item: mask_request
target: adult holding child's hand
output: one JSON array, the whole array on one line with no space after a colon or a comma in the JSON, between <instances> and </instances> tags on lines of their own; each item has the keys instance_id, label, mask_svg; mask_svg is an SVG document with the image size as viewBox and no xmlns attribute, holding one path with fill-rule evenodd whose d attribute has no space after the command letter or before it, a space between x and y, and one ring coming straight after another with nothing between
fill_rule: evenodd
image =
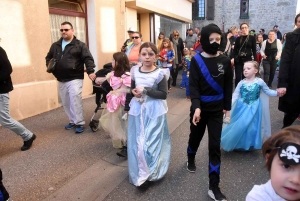
<instances>
[{"instance_id":1,"label":"adult holding child's hand","mask_svg":"<svg viewBox=\"0 0 300 201\"><path fill-rule=\"evenodd\" d=\"M300 50L299 52L300 44L299 40L300 36L300 13L295 18L295 25L297 28L293 32L287 33L286 38L286 44L284 48L282 53L280 67L279 71L277 91L283 96L279 98L279 102L278 109L285 113L283 121L283 128L287 127L293 124L293 123L300 114L300 72L299 68L300 62Z\"/></svg>"}]
</instances>

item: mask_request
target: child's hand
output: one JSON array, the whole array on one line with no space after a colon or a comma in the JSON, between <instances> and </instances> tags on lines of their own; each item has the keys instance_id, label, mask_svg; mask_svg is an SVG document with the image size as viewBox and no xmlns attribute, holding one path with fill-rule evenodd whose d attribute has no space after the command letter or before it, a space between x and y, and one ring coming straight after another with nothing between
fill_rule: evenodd
<instances>
[{"instance_id":1,"label":"child's hand","mask_svg":"<svg viewBox=\"0 0 300 201\"><path fill-rule=\"evenodd\" d=\"M225 124L229 124L231 119L229 118L231 117L225 117L223 120L224 125Z\"/></svg>"},{"instance_id":2,"label":"child's hand","mask_svg":"<svg viewBox=\"0 0 300 201\"><path fill-rule=\"evenodd\" d=\"M137 86L136 88L138 93L142 94L142 93L144 89L144 87L142 86Z\"/></svg>"},{"instance_id":3,"label":"child's hand","mask_svg":"<svg viewBox=\"0 0 300 201\"><path fill-rule=\"evenodd\" d=\"M230 118L230 111L223 110L224 116L223 123L225 124L229 124L231 119Z\"/></svg>"},{"instance_id":4,"label":"child's hand","mask_svg":"<svg viewBox=\"0 0 300 201\"><path fill-rule=\"evenodd\" d=\"M133 95L137 98L141 98L142 96L142 95L138 90L137 88L136 88L132 90Z\"/></svg>"},{"instance_id":5,"label":"child's hand","mask_svg":"<svg viewBox=\"0 0 300 201\"><path fill-rule=\"evenodd\" d=\"M197 124L200 120L201 118L200 113L201 115L201 111L200 108L197 108L194 113L192 122L196 127L197 125Z\"/></svg>"},{"instance_id":6,"label":"child's hand","mask_svg":"<svg viewBox=\"0 0 300 201\"><path fill-rule=\"evenodd\" d=\"M276 91L277 91L277 95L280 97L284 96L286 92L286 88L277 88Z\"/></svg>"}]
</instances>

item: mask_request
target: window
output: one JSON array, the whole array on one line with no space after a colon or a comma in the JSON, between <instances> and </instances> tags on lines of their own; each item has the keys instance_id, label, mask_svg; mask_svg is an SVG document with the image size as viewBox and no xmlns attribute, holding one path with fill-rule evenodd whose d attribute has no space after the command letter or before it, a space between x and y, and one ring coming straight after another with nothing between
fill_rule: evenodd
<instances>
[{"instance_id":1,"label":"window","mask_svg":"<svg viewBox=\"0 0 300 201\"><path fill-rule=\"evenodd\" d=\"M201 18L205 18L205 0L199 0L199 4L198 8L199 6L198 17Z\"/></svg>"},{"instance_id":2,"label":"window","mask_svg":"<svg viewBox=\"0 0 300 201\"><path fill-rule=\"evenodd\" d=\"M76 38L87 44L88 44L87 37L87 28L86 26L87 22L86 5L86 0L48 0L49 9L50 17L51 35L52 43L55 42L60 39L61 35L60 30L61 23L65 21L69 21L72 24L75 31L74 36L75 34Z\"/></svg>"},{"instance_id":3,"label":"window","mask_svg":"<svg viewBox=\"0 0 300 201\"><path fill-rule=\"evenodd\" d=\"M50 8L57 8L61 9L74 11L77 12L85 13L85 1L83 0L48 0L48 4Z\"/></svg>"},{"instance_id":4,"label":"window","mask_svg":"<svg viewBox=\"0 0 300 201\"><path fill-rule=\"evenodd\" d=\"M193 20L198 20L205 19L205 0L197 0L193 3L192 4L192 16Z\"/></svg>"},{"instance_id":5,"label":"window","mask_svg":"<svg viewBox=\"0 0 300 201\"><path fill-rule=\"evenodd\" d=\"M249 0L241 0L240 3L240 19L249 19Z\"/></svg>"}]
</instances>

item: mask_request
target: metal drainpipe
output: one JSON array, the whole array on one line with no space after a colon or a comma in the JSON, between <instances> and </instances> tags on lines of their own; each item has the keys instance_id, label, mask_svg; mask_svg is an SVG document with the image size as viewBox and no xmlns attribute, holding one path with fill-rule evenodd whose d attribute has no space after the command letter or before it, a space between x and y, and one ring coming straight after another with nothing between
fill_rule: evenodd
<instances>
[{"instance_id":1,"label":"metal drainpipe","mask_svg":"<svg viewBox=\"0 0 300 201\"><path fill-rule=\"evenodd\" d=\"M222 16L222 29L225 33L224 29L225 29L224 25L225 27L225 0L223 0L223 9L222 13L223 11Z\"/></svg>"}]
</instances>

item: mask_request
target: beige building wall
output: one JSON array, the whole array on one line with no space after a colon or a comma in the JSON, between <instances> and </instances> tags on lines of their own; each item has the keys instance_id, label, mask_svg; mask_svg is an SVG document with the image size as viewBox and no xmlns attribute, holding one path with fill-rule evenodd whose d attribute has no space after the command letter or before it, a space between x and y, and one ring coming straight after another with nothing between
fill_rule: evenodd
<instances>
[{"instance_id":1,"label":"beige building wall","mask_svg":"<svg viewBox=\"0 0 300 201\"><path fill-rule=\"evenodd\" d=\"M126 7L125 10L126 8L125 13L126 11L125 16L125 24L126 22L125 30L124 30L126 34L125 38L128 38L127 30L131 27L136 29L136 30L138 29L137 20L137 10L130 8Z\"/></svg>"},{"instance_id":2,"label":"beige building wall","mask_svg":"<svg viewBox=\"0 0 300 201\"><path fill-rule=\"evenodd\" d=\"M141 32L143 37L142 37L144 42L146 42L150 41L150 14L148 13L144 13L146 14L140 14L140 20Z\"/></svg>"},{"instance_id":3,"label":"beige building wall","mask_svg":"<svg viewBox=\"0 0 300 201\"><path fill-rule=\"evenodd\" d=\"M0 29L0 36L1 40L0 44L6 51L9 59L13 67L12 80L15 88L10 94L10 107L11 115L16 119L21 119L41 113L58 107L57 85L52 74L46 74L45 57L51 45L50 38L50 29L48 5L47 0L31 1L29 4L27 0L0 0L0 7L1 18Z\"/></svg>"},{"instance_id":4,"label":"beige building wall","mask_svg":"<svg viewBox=\"0 0 300 201\"><path fill-rule=\"evenodd\" d=\"M51 45L50 26L48 0L33 0L28 3L28 0L0 0L0 9L1 17L0 30L1 46L5 49L13 67L12 79L14 85L14 89L10 94L10 109L12 117L18 120L32 116L60 107L59 97L57 87L57 81L53 75L46 73L45 57ZM190 0L166 0L162 1L154 0L150 1L142 0L133 1L123 0L86 0L88 9L88 36L90 49L95 59L96 66L96 70L101 69L104 64L111 62L113 53L119 51L124 41L128 38L127 31L129 27L138 28L137 14L140 14L140 31L142 32L144 41L150 41L150 13L157 13L188 22L191 18L191 4ZM92 85L87 75L85 74L83 90L83 98L92 94Z\"/></svg>"},{"instance_id":5,"label":"beige building wall","mask_svg":"<svg viewBox=\"0 0 300 201\"><path fill-rule=\"evenodd\" d=\"M170 17L179 20L190 23L192 23L192 4L193 0L154 0L148 1L150 0L126 0L126 6L134 9L138 10L138 13L156 13Z\"/></svg>"},{"instance_id":6,"label":"beige building wall","mask_svg":"<svg viewBox=\"0 0 300 201\"><path fill-rule=\"evenodd\" d=\"M125 28L125 0L109 0L111 1L103 0L94 0L95 4L96 15L96 19L95 21L97 41L96 40L98 51L98 69L102 69L103 65L112 61L112 54L117 51L119 51L122 45L125 40L125 36L124 32Z\"/></svg>"},{"instance_id":7,"label":"beige building wall","mask_svg":"<svg viewBox=\"0 0 300 201\"><path fill-rule=\"evenodd\" d=\"M187 0L150 0L152 1L146 0L135 0L144 3L149 8L156 10L156 12L161 12L170 13L170 15L177 15L183 18L190 19L192 18L192 11L191 2Z\"/></svg>"}]
</instances>

